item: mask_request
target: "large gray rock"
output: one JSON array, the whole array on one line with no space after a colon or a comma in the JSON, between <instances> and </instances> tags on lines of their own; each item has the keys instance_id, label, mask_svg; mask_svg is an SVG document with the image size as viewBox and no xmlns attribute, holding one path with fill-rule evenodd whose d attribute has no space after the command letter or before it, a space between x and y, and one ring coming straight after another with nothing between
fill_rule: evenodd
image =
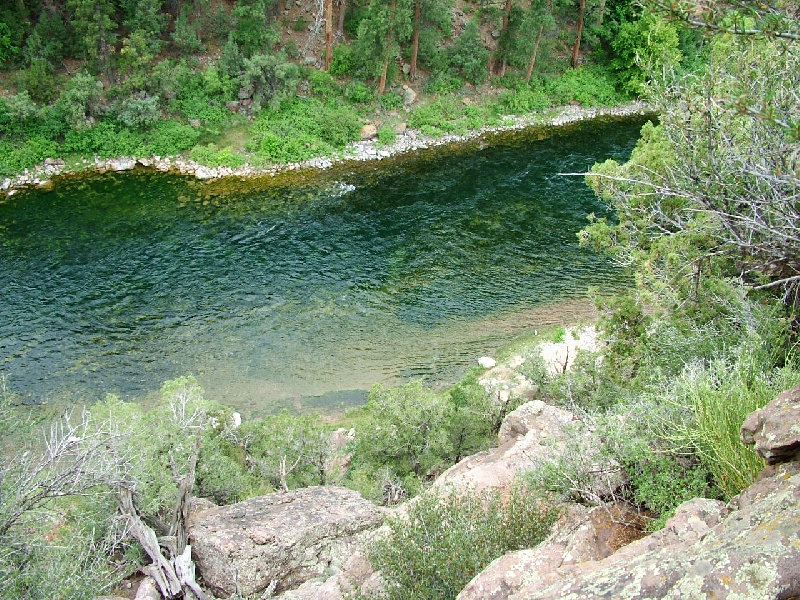
<instances>
[{"instance_id":1,"label":"large gray rock","mask_svg":"<svg viewBox=\"0 0 800 600\"><path fill-rule=\"evenodd\" d=\"M780 395L765 408L750 415L743 426L742 439L757 446L757 451L772 463L754 484L727 505L713 500L695 499L681 505L663 530L634 542L605 558L570 564L564 555L548 555L546 544L514 562L512 554L502 558L510 571L498 579L496 561L494 581L490 570L481 574L464 590L463 595L483 582L486 598L515 600L664 599L704 598L747 600L791 598L800 596L800 478L798 415L799 387ZM487 587L494 582L497 592ZM463 600L480 597L464 595Z\"/></svg>"},{"instance_id":2,"label":"large gray rock","mask_svg":"<svg viewBox=\"0 0 800 600\"><path fill-rule=\"evenodd\" d=\"M281 494L271 494L229 506L209 509L193 516L190 522L189 532L194 558L204 586L225 597L237 593L246 596L264 591L272 584L277 592L297 587L306 581L320 576L326 571L339 568L359 547L355 534L379 526L383 520L382 512L354 491L333 487L312 487Z\"/></svg>"},{"instance_id":3,"label":"large gray rock","mask_svg":"<svg viewBox=\"0 0 800 600\"><path fill-rule=\"evenodd\" d=\"M502 427L499 447L467 457L443 473L433 484L434 488L451 487L478 491L488 488L508 488L516 479L519 473L531 470L555 456L565 448L567 440L565 426L577 423L576 419L572 413L536 400L520 407L506 417L514 424Z\"/></svg>"},{"instance_id":4,"label":"large gray rock","mask_svg":"<svg viewBox=\"0 0 800 600\"><path fill-rule=\"evenodd\" d=\"M800 549L797 542L800 537L800 474L776 476L772 493L759 497L746 507L732 512L715 524L725 510L721 503L698 499L685 503L668 523L666 529L629 545L604 560L584 563L567 570L561 570L553 577L546 577L507 597L514 600L644 599L668 599L679 600L687 598L742 599L749 600L787 598L800 594Z\"/></svg>"},{"instance_id":5,"label":"large gray rock","mask_svg":"<svg viewBox=\"0 0 800 600\"><path fill-rule=\"evenodd\" d=\"M741 438L744 444L754 445L754 450L770 464L774 464L796 459L800 453L800 385L782 393L778 396L765 407L750 414L745 421L741 429Z\"/></svg>"}]
</instances>

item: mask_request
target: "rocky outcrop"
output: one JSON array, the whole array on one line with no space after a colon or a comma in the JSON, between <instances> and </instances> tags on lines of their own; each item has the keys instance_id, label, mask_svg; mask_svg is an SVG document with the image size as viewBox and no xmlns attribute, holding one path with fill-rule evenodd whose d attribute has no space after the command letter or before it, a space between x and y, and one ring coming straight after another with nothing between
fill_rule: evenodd
<instances>
[{"instance_id":1,"label":"rocky outcrop","mask_svg":"<svg viewBox=\"0 0 800 600\"><path fill-rule=\"evenodd\" d=\"M312 487L284 493L270 494L233 505L209 509L193 516L190 522L189 533L195 561L205 586L224 598L236 593L246 596L270 589L278 592L298 587L307 580L318 577L326 571L340 567L361 547L356 535L360 532L378 527L383 521L382 512L354 491L335 487Z\"/></svg>"},{"instance_id":2,"label":"rocky outcrop","mask_svg":"<svg viewBox=\"0 0 800 600\"><path fill-rule=\"evenodd\" d=\"M800 445L797 415L799 387L778 396L770 405L748 417L742 432L742 439L756 445L756 451L774 465L767 468L757 482L727 505L713 500L695 499L681 505L663 530L639 540L600 560L570 563L565 554L547 554L558 547L543 545L520 556L506 555L476 577L462 593L461 600L480 597L511 600L652 599L714 598L719 599L787 599L800 595L800 464L798 449Z\"/></svg>"},{"instance_id":3,"label":"rocky outcrop","mask_svg":"<svg viewBox=\"0 0 800 600\"><path fill-rule=\"evenodd\" d=\"M581 505L573 504L567 506L564 514L555 525L549 537L536 548L512 552L494 561L460 593L457 600L503 600L534 582L573 565L602 559L610 555L632 536L641 537L641 530L625 523L637 520L637 516L624 506L598 507L591 509Z\"/></svg>"},{"instance_id":4,"label":"rocky outcrop","mask_svg":"<svg viewBox=\"0 0 800 600\"><path fill-rule=\"evenodd\" d=\"M781 394L765 407L750 414L745 421L741 430L741 438L743 443L754 446L755 451L766 460L767 464L800 460L800 385Z\"/></svg>"},{"instance_id":5,"label":"rocky outcrop","mask_svg":"<svg viewBox=\"0 0 800 600\"><path fill-rule=\"evenodd\" d=\"M533 469L544 460L549 459L565 447L567 439L564 426L578 422L570 411L548 405L541 401L536 400L520 407L507 416L506 421L514 422L513 435L509 433L511 427L504 429L499 447L467 457L443 473L432 486L436 488L450 487L463 488L471 488L478 491L488 488L507 488L516 478L519 473Z\"/></svg>"}]
</instances>

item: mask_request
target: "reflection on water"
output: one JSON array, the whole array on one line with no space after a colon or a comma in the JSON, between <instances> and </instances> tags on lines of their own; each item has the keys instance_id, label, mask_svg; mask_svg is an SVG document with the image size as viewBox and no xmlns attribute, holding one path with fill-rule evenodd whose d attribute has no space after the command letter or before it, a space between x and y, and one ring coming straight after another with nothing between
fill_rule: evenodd
<instances>
[{"instance_id":1,"label":"reflection on water","mask_svg":"<svg viewBox=\"0 0 800 600\"><path fill-rule=\"evenodd\" d=\"M465 154L427 156L375 166L352 166L290 182L204 182L147 172L103 175L59 182L53 190L22 193L0 204L0 291L0 366L12 388L36 400L59 396L92 400L111 392L137 399L157 389L165 379L189 373L196 375L210 396L252 413L284 404L307 406L323 402L309 398L322 395L333 402L357 402L371 384L421 376L436 381L452 380L478 357L529 328L574 319L588 310L587 303L564 300L583 297L589 286L611 289L620 284L621 275L607 260L577 246L575 234L590 213L604 210L579 178L558 176L559 172L582 171L606 157L626 158L637 136L640 122L593 124L541 141L518 139Z\"/></svg>"}]
</instances>

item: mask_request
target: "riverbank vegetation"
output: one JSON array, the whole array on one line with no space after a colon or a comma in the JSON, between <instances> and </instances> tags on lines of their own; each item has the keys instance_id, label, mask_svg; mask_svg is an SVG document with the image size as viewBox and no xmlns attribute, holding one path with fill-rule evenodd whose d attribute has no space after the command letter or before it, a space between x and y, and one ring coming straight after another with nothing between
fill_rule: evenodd
<instances>
[{"instance_id":1,"label":"riverbank vegetation","mask_svg":"<svg viewBox=\"0 0 800 600\"><path fill-rule=\"evenodd\" d=\"M689 72L663 68L646 88L647 99L660 108L660 125L647 125L629 162L598 164L586 180L618 212L615 220L591 220L579 238L632 268L638 284L627 296L604 301L598 328L603 344L597 352L580 354L571 370L549 374L530 339L516 342L505 352L526 358L514 368L538 386L540 399L571 409L600 434L602 446L589 462L576 436L573 451L525 476L527 508L540 510L532 521L546 525L555 513L540 503L543 494L590 504L615 499L640 510L656 529L682 501L696 496L729 499L752 482L764 464L737 439L744 416L800 380L800 241L797 236L800 161L798 100L800 27L796 15L783 5L735 3L723 18L695 7L647 16L666 28L671 21L688 21L714 34L707 44L707 61ZM175 510L187 492L227 503L275 490L330 482L350 486L376 502L391 505L421 491L450 464L493 443L503 417L516 407L480 386L477 368L448 390L432 391L417 381L397 388L374 388L367 404L333 425L320 417L283 414L239 425L232 411L205 398L193 378L165 383L160 405L148 408L111 398L80 415L69 413L44 430L8 389L3 391L0 423L4 452L0 482L0 572L8 598L92 597L135 568L144 553L130 535L131 512L120 511L120 497L135 502L135 517L165 536L176 521ZM463 553L477 546L502 550L535 542L543 533L536 529L527 539L500 539L499 531L517 531L511 514L486 510L483 500L447 497L417 503L412 514L414 527L394 526L395 543L375 547L374 562L401 578L422 561L415 584L451 597L461 583L441 578L454 559L467 575L495 557ZM448 552L418 552L429 523L457 510L472 515L466 526L436 537L451 545ZM331 69L349 55L354 72L366 73L380 85L385 57L374 44L371 71L362 71L367 50L355 44L349 51L334 50ZM587 483L599 466L621 472L625 482L600 499ZM114 65L100 42L87 56L102 70ZM231 39L242 49L261 47L244 30ZM271 146L268 125L262 125L260 147ZM402 44L405 34L399 25L388 40ZM184 26L194 22L189 9L177 14ZM209 43L183 31L186 45ZM538 93L531 87L518 89L519 98ZM261 112L255 125L273 117ZM515 64L509 49L506 56L510 70ZM97 132L104 120L83 131Z\"/></svg>"},{"instance_id":2,"label":"riverbank vegetation","mask_svg":"<svg viewBox=\"0 0 800 600\"><path fill-rule=\"evenodd\" d=\"M632 0L520 2L512 1L434 0L430 2L285 2L278 0L129 1L125 0L18 0L0 8L0 175L8 177L47 159L65 159L70 165L81 159L184 155L211 166L266 165L334 154L359 137L360 125L369 121L382 129L382 142L403 122L429 133L461 132L498 122L502 114L530 112L573 102L589 105L612 105L639 95L645 78L641 58L650 64L696 55L701 45L686 29L645 16Z\"/></svg>"}]
</instances>

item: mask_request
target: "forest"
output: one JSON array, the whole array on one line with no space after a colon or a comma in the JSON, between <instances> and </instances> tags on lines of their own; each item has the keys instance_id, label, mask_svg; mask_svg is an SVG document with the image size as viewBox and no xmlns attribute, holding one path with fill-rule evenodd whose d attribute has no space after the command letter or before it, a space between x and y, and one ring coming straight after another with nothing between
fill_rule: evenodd
<instances>
[{"instance_id":1,"label":"forest","mask_svg":"<svg viewBox=\"0 0 800 600\"><path fill-rule=\"evenodd\" d=\"M334 154L359 137L360 126L378 112L385 126L379 129L379 142L389 143L396 133L389 123L406 118L410 126L433 134L470 129L499 122L502 115L525 113L574 102L590 105L613 105L640 94L646 70L670 61L690 65L698 56L703 40L691 29L648 16L631 0L461 1L455 0L303 2L255 0L134 1L130 0L13 0L0 9L0 176L10 176L45 160L188 154L199 163L215 166L265 165ZM405 114L404 85L423 95ZM477 99L467 106L460 97Z\"/></svg>"}]
</instances>

